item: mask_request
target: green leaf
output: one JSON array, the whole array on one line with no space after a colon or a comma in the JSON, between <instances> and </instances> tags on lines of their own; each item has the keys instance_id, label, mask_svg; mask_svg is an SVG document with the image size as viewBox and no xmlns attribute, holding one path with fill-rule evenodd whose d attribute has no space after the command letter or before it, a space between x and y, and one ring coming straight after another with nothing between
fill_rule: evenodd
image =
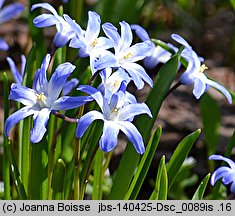
<instances>
[{"instance_id":1,"label":"green leaf","mask_svg":"<svg viewBox=\"0 0 235 216\"><path fill-rule=\"evenodd\" d=\"M29 199L39 200L43 199L43 200L47 198L48 185L47 180L47 174L48 154L48 145L46 137L44 137L39 143L35 144L31 144L31 158L30 162L31 162L29 178Z\"/></svg>"},{"instance_id":2,"label":"green leaf","mask_svg":"<svg viewBox=\"0 0 235 216\"><path fill-rule=\"evenodd\" d=\"M82 169L80 173L81 191L81 197L79 198L83 198L84 192L85 194L85 189L87 184L88 178L95 155L99 146L98 145L98 141L102 133L102 123L101 121L97 121L93 123L92 127L96 128L95 129L95 133L93 133L91 139L90 143L87 143L88 148L87 150L86 157L84 161Z\"/></svg>"},{"instance_id":3,"label":"green leaf","mask_svg":"<svg viewBox=\"0 0 235 216\"><path fill-rule=\"evenodd\" d=\"M9 139L8 146L8 150L7 148L9 162L10 164L11 171L11 175L13 179L14 183L16 187L17 193L19 197L19 199L24 200L28 199L27 198L26 192L23 184L21 180L20 174L18 169L14 155L11 141Z\"/></svg>"},{"instance_id":4,"label":"green leaf","mask_svg":"<svg viewBox=\"0 0 235 216\"><path fill-rule=\"evenodd\" d=\"M234 10L235 10L235 0L230 0L230 2Z\"/></svg>"},{"instance_id":5,"label":"green leaf","mask_svg":"<svg viewBox=\"0 0 235 216\"><path fill-rule=\"evenodd\" d=\"M217 103L208 93L204 94L200 101L200 106L203 123L203 132L204 134L207 147L208 155L214 154L216 150L217 145L219 138L219 130L221 123L221 115L220 108Z\"/></svg>"},{"instance_id":6,"label":"green leaf","mask_svg":"<svg viewBox=\"0 0 235 216\"><path fill-rule=\"evenodd\" d=\"M4 140L3 163L3 168L2 166L3 172L4 191L4 199L8 200L11 199L10 182L10 166L8 158L8 139L4 134ZM9 115L9 102L8 98L9 92L8 82L8 78L6 73L3 73L4 97L4 122L5 122Z\"/></svg>"},{"instance_id":7,"label":"green leaf","mask_svg":"<svg viewBox=\"0 0 235 216\"><path fill-rule=\"evenodd\" d=\"M169 188L171 187L179 170L187 156L194 143L201 132L201 130L199 129L184 138L179 144L175 150L167 166Z\"/></svg>"},{"instance_id":8,"label":"green leaf","mask_svg":"<svg viewBox=\"0 0 235 216\"><path fill-rule=\"evenodd\" d=\"M145 152L141 160L136 173L132 182L126 195L124 199L126 200L129 199L133 200L136 199L139 192L146 176L149 168L151 164L153 158L155 154L161 135L162 131L162 129L160 125L155 132L153 134L148 144Z\"/></svg>"},{"instance_id":9,"label":"green leaf","mask_svg":"<svg viewBox=\"0 0 235 216\"><path fill-rule=\"evenodd\" d=\"M55 166L52 178L52 189L53 191L52 196L53 200L63 200L64 198L64 194L65 178L66 168L65 164L63 160L59 158Z\"/></svg>"},{"instance_id":10,"label":"green leaf","mask_svg":"<svg viewBox=\"0 0 235 216\"><path fill-rule=\"evenodd\" d=\"M136 126L139 130L142 135L144 142L147 142L161 106L166 95L175 77L178 70L178 66L180 58L180 54L176 54L166 63L164 64L156 77L154 85L147 98L146 103L149 107L152 112L153 118L149 118L147 115L139 116L138 117L135 123ZM139 161L140 160L140 156L135 150L132 143L128 142L127 146L124 152L115 176L109 197L109 199L123 199L127 191Z\"/></svg>"},{"instance_id":11,"label":"green leaf","mask_svg":"<svg viewBox=\"0 0 235 216\"><path fill-rule=\"evenodd\" d=\"M204 193L207 185L210 178L210 172L202 181L198 187L195 193L192 198L192 200L202 200L203 198Z\"/></svg>"},{"instance_id":12,"label":"green leaf","mask_svg":"<svg viewBox=\"0 0 235 216\"><path fill-rule=\"evenodd\" d=\"M166 200L167 197L168 187L167 171L165 163L165 156L163 155L161 159L158 167L158 171L157 173L155 187L150 198L150 200Z\"/></svg>"},{"instance_id":13,"label":"green leaf","mask_svg":"<svg viewBox=\"0 0 235 216\"><path fill-rule=\"evenodd\" d=\"M104 156L102 151L100 150L102 149L98 149L95 156L94 167L94 180L92 196L92 200L101 200L102 198L102 189L103 171L102 166L103 162L103 158Z\"/></svg>"}]
</instances>

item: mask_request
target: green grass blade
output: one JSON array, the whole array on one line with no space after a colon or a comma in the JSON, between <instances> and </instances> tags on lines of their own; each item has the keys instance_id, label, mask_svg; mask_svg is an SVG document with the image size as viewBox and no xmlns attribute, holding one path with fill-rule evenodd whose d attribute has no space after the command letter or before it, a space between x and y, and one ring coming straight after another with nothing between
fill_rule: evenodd
<instances>
[{"instance_id":1,"label":"green grass blade","mask_svg":"<svg viewBox=\"0 0 235 216\"><path fill-rule=\"evenodd\" d=\"M206 187L210 178L210 172L202 181L198 187L195 193L192 198L192 200L202 200L203 198Z\"/></svg>"},{"instance_id":2,"label":"green grass blade","mask_svg":"<svg viewBox=\"0 0 235 216\"><path fill-rule=\"evenodd\" d=\"M175 150L167 166L168 178L169 188L171 187L177 174L180 169L180 168L187 156L194 143L201 132L201 130L199 129L184 138L179 144Z\"/></svg>"},{"instance_id":3,"label":"green grass blade","mask_svg":"<svg viewBox=\"0 0 235 216\"><path fill-rule=\"evenodd\" d=\"M98 148L98 141L101 135L102 131L102 123L99 121L95 122L94 122L92 127L95 127L95 130L96 132L92 134L91 142L86 144L90 147L87 150L86 157L84 161L82 169L80 174L81 190L81 198L83 198L83 197L88 179L88 176L90 172L94 157L96 152Z\"/></svg>"},{"instance_id":4,"label":"green grass blade","mask_svg":"<svg viewBox=\"0 0 235 216\"><path fill-rule=\"evenodd\" d=\"M149 107L152 112L153 118L150 119L147 115L138 116L137 120L135 124L139 130L142 136L145 143L148 139L157 116L163 101L175 77L178 70L178 66L180 58L180 54L175 54L169 61L163 65L156 78L153 88L149 94L146 103ZM110 194L108 199L123 199L127 191L139 161L140 156L135 150L131 142L129 142L124 152L116 174Z\"/></svg>"},{"instance_id":5,"label":"green grass blade","mask_svg":"<svg viewBox=\"0 0 235 216\"><path fill-rule=\"evenodd\" d=\"M153 134L147 146L146 151L143 156L141 160L136 173L132 182L124 199L126 200L129 199L133 200L136 199L139 192L146 176L149 168L151 164L152 160L154 156L160 139L162 131L162 128L159 126L155 132Z\"/></svg>"},{"instance_id":6,"label":"green grass blade","mask_svg":"<svg viewBox=\"0 0 235 216\"><path fill-rule=\"evenodd\" d=\"M48 154L48 148L47 143L48 145L46 138L44 137L42 141L36 144L31 144L31 161L29 185L29 199L40 200L45 200L47 197L48 184L47 183L47 174Z\"/></svg>"},{"instance_id":7,"label":"green grass blade","mask_svg":"<svg viewBox=\"0 0 235 216\"><path fill-rule=\"evenodd\" d=\"M160 188L158 198L158 200L167 200L168 188L168 175L166 166L165 164L165 160L163 164L161 179L160 182Z\"/></svg>"},{"instance_id":8,"label":"green grass blade","mask_svg":"<svg viewBox=\"0 0 235 216\"><path fill-rule=\"evenodd\" d=\"M64 198L64 193L65 179L66 167L64 161L62 159L58 159L56 164L55 167L52 178L52 191L53 189L52 198L54 200L63 200Z\"/></svg>"},{"instance_id":9,"label":"green grass blade","mask_svg":"<svg viewBox=\"0 0 235 216\"><path fill-rule=\"evenodd\" d=\"M10 165L11 171L11 175L13 179L17 192L19 199L24 200L28 199L27 198L26 192L23 184L21 180L20 174L17 166L13 151L12 144L9 140L8 145L8 157Z\"/></svg>"},{"instance_id":10,"label":"green grass blade","mask_svg":"<svg viewBox=\"0 0 235 216\"><path fill-rule=\"evenodd\" d=\"M7 154L8 148L7 149L8 143L8 139L4 134L4 138L3 157L3 173L4 191L4 199L7 200L11 199L11 195L10 170L10 166L8 158L8 152ZM8 78L6 73L3 73L4 97L4 122L5 122L9 115L9 102L8 98L9 92L8 82Z\"/></svg>"},{"instance_id":11,"label":"green grass blade","mask_svg":"<svg viewBox=\"0 0 235 216\"><path fill-rule=\"evenodd\" d=\"M156 178L155 186L154 190L151 195L150 198L150 200L158 200L159 198L160 188L162 188L161 186L161 182L163 170L165 168L163 168L165 165L165 155L163 155L160 161L158 168L158 170Z\"/></svg>"},{"instance_id":12,"label":"green grass blade","mask_svg":"<svg viewBox=\"0 0 235 216\"><path fill-rule=\"evenodd\" d=\"M215 153L219 138L219 130L221 123L221 113L220 108L217 102L208 94L204 94L200 101L200 106L203 123L203 133L205 137L205 141L206 141L208 155L214 154Z\"/></svg>"},{"instance_id":13,"label":"green grass blade","mask_svg":"<svg viewBox=\"0 0 235 216\"><path fill-rule=\"evenodd\" d=\"M103 171L103 165L102 167L104 155L100 148L98 149L95 156L94 165L94 181L92 195L92 200L101 200L102 198L102 189Z\"/></svg>"}]
</instances>

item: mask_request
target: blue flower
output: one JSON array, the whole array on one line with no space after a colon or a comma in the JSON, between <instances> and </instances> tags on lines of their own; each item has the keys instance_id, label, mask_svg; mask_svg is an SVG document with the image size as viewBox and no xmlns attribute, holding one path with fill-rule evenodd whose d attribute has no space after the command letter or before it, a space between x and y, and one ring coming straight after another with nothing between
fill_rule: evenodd
<instances>
[{"instance_id":1,"label":"blue flower","mask_svg":"<svg viewBox=\"0 0 235 216\"><path fill-rule=\"evenodd\" d=\"M124 133L133 144L136 150L139 154L143 154L145 150L143 140L141 135L135 126L130 121L134 116L145 113L151 117L152 116L150 111L146 104L142 103L129 104L125 104L126 98L125 89L125 85L124 88L120 87L119 91L112 95L111 100L107 100L98 90L93 87L84 85L79 87L78 90L80 90L91 95L95 99L99 106L102 112L99 112L94 110L87 113L80 118L78 122L76 133L77 137L81 138L91 123L95 120L103 120L103 132L99 142L100 147L103 151L108 152L114 149L118 142L118 134L120 130Z\"/></svg>"},{"instance_id":2,"label":"blue flower","mask_svg":"<svg viewBox=\"0 0 235 216\"><path fill-rule=\"evenodd\" d=\"M4 4L5 0L0 0L0 24L1 24L8 21L14 17L18 16L24 9L24 6L22 4L18 3L13 3L2 8L3 4ZM4 50L5 52L9 48L7 44L4 40L0 38L0 50Z\"/></svg>"},{"instance_id":3,"label":"blue flower","mask_svg":"<svg viewBox=\"0 0 235 216\"><path fill-rule=\"evenodd\" d=\"M69 23L74 32L76 36L71 39L69 46L75 48L79 49L79 51L78 56L82 58L90 56L90 63L92 74L94 74L95 73L94 64L97 58L100 58L104 56L108 56L110 52L106 50L112 47L112 43L111 42L108 38L104 37L99 37L101 20L99 15L96 12L90 11L88 13L88 20L87 27L86 31L81 28L78 24L67 15L64 15L65 20Z\"/></svg>"},{"instance_id":4,"label":"blue flower","mask_svg":"<svg viewBox=\"0 0 235 216\"><path fill-rule=\"evenodd\" d=\"M16 83L21 84L22 84L24 73L25 73L26 59L24 55L21 55L21 74L19 71L13 60L9 57L6 58L10 67L12 73Z\"/></svg>"},{"instance_id":5,"label":"blue flower","mask_svg":"<svg viewBox=\"0 0 235 216\"><path fill-rule=\"evenodd\" d=\"M203 58L199 57L189 44L180 36L176 34L173 34L172 37L174 40L181 44L185 47L181 54L181 56L187 60L188 64L187 68L180 78L180 82L185 85L189 85L193 84L194 86L193 93L196 98L199 99L205 91L207 91L210 86L211 86L215 88L225 95L225 96L230 104L232 103L232 99L231 95L227 89L221 85L216 82L209 79L206 76L203 72L208 68L205 64L201 64L204 60Z\"/></svg>"},{"instance_id":6,"label":"blue flower","mask_svg":"<svg viewBox=\"0 0 235 216\"><path fill-rule=\"evenodd\" d=\"M57 32L54 38L53 42L56 48L57 47L63 47L69 40L75 36L75 35L69 24L65 21L63 17L59 16L55 9L49 4L47 3L37 3L39 4L34 4L31 9L32 10L37 9L35 8L41 7L50 11L53 14L43 14L36 17L33 21L33 22L35 26L40 28L45 27L56 25L57 31Z\"/></svg>"},{"instance_id":7,"label":"blue flower","mask_svg":"<svg viewBox=\"0 0 235 216\"><path fill-rule=\"evenodd\" d=\"M13 60L9 57L7 57L7 60L9 65L14 78L16 83L21 84L23 84L23 79L25 71L26 67L25 69L26 63L26 59L24 55L21 55L21 74L19 71L16 65ZM74 78L66 82L64 86L62 91L62 95L68 95L72 90L79 82L78 79Z\"/></svg>"},{"instance_id":8,"label":"blue flower","mask_svg":"<svg viewBox=\"0 0 235 216\"><path fill-rule=\"evenodd\" d=\"M231 183L232 183L230 189L234 194L235 192L235 164L231 159L224 157L220 155L212 155L208 158L211 160L222 160L229 164L230 167L223 166L219 168L212 174L211 179L211 185L212 183L213 187L217 180L219 180L221 177L222 179L223 184L227 185Z\"/></svg>"},{"instance_id":9,"label":"blue flower","mask_svg":"<svg viewBox=\"0 0 235 216\"><path fill-rule=\"evenodd\" d=\"M115 52L114 59L115 57L115 61L109 61L109 59L105 62L107 67L120 67L127 71L130 76L138 89L142 89L144 86L144 81L152 87L153 83L152 79L148 75L142 66L137 63L139 60L143 60L147 56L151 55L151 44L149 41L135 44L131 46L133 38L132 32L129 24L124 21L120 22L121 28L121 34L120 36L116 28L110 23L106 23L102 26L105 33L108 38L112 41ZM104 64L99 65L99 61L96 65L97 69L104 68Z\"/></svg>"},{"instance_id":10,"label":"blue flower","mask_svg":"<svg viewBox=\"0 0 235 216\"><path fill-rule=\"evenodd\" d=\"M122 69L121 68L116 71L112 73L112 68L106 68L99 73L100 76L102 81L100 85L99 85L97 89L100 91L101 91L105 98L110 99L111 99L112 95L117 92L120 88L123 81L125 81L125 85L129 85L128 84L131 80L131 79L127 73ZM128 94L128 92L125 93Z\"/></svg>"},{"instance_id":11,"label":"blue flower","mask_svg":"<svg viewBox=\"0 0 235 216\"><path fill-rule=\"evenodd\" d=\"M44 59L40 69L36 72L32 90L29 88L17 83L12 83L9 99L17 101L21 103L25 106L8 117L5 123L4 130L7 137L9 137L9 132L12 127L20 121L28 116L33 115L34 122L34 126L31 132L31 137L30 135L31 142L36 143L40 141L43 137L46 132L46 128L48 120L50 115L53 111L73 109L82 105L89 101L94 100L90 97L86 96L75 97L65 96L59 97L60 94L65 84L67 79L76 67L70 63L64 63L58 66L55 71L52 75L50 81L47 80L46 73L51 58L48 53Z\"/></svg>"},{"instance_id":12,"label":"blue flower","mask_svg":"<svg viewBox=\"0 0 235 216\"><path fill-rule=\"evenodd\" d=\"M156 67L158 63L165 63L171 58L172 54L168 51L164 49L160 46L158 45L156 46L151 40L148 34L144 28L136 24L132 24L134 25L131 25L131 29L134 30L138 37L143 41L149 41L149 42L151 45L151 54L144 59L144 64L147 68L152 69ZM176 52L179 50L171 44L168 43L167 45L173 49Z\"/></svg>"}]
</instances>

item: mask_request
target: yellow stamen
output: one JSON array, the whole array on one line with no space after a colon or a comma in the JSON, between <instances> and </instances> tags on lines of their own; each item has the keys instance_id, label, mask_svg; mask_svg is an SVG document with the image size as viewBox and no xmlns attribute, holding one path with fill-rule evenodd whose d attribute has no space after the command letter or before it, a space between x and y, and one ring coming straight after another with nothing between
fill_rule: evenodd
<instances>
[{"instance_id":1,"label":"yellow stamen","mask_svg":"<svg viewBox=\"0 0 235 216\"><path fill-rule=\"evenodd\" d=\"M124 59L127 59L132 57L132 53L128 53L128 54L124 56Z\"/></svg>"},{"instance_id":2,"label":"yellow stamen","mask_svg":"<svg viewBox=\"0 0 235 216\"><path fill-rule=\"evenodd\" d=\"M39 94L36 94L37 100L40 101L44 102L47 98L46 97L43 92Z\"/></svg>"},{"instance_id":3,"label":"yellow stamen","mask_svg":"<svg viewBox=\"0 0 235 216\"><path fill-rule=\"evenodd\" d=\"M120 85L120 82L116 80L115 81L113 85L114 87L115 85L115 87Z\"/></svg>"},{"instance_id":4,"label":"yellow stamen","mask_svg":"<svg viewBox=\"0 0 235 216\"><path fill-rule=\"evenodd\" d=\"M94 47L98 44L98 40L96 39L95 39L92 44L93 48Z\"/></svg>"},{"instance_id":5,"label":"yellow stamen","mask_svg":"<svg viewBox=\"0 0 235 216\"><path fill-rule=\"evenodd\" d=\"M199 72L202 73L207 69L209 68L204 64L203 63L200 67L200 68Z\"/></svg>"}]
</instances>

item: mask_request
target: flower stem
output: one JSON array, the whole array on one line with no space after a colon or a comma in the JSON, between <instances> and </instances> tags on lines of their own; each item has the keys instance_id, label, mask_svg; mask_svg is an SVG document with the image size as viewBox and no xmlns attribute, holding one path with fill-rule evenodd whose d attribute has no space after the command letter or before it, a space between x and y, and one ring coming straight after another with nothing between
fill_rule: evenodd
<instances>
[{"instance_id":1,"label":"flower stem","mask_svg":"<svg viewBox=\"0 0 235 216\"><path fill-rule=\"evenodd\" d=\"M75 154L74 163L74 200L78 200L80 196L80 187L79 170L80 153L80 149L81 141L80 139L76 139L75 141L74 156Z\"/></svg>"},{"instance_id":2,"label":"flower stem","mask_svg":"<svg viewBox=\"0 0 235 216\"><path fill-rule=\"evenodd\" d=\"M170 88L165 97L165 98L170 94L176 89L183 84L181 82L177 82L171 89Z\"/></svg>"},{"instance_id":3,"label":"flower stem","mask_svg":"<svg viewBox=\"0 0 235 216\"><path fill-rule=\"evenodd\" d=\"M52 113L54 114L54 115L59 118L63 119L63 120L68 122L71 123L77 123L78 121L78 119L68 117L56 111Z\"/></svg>"}]
</instances>

